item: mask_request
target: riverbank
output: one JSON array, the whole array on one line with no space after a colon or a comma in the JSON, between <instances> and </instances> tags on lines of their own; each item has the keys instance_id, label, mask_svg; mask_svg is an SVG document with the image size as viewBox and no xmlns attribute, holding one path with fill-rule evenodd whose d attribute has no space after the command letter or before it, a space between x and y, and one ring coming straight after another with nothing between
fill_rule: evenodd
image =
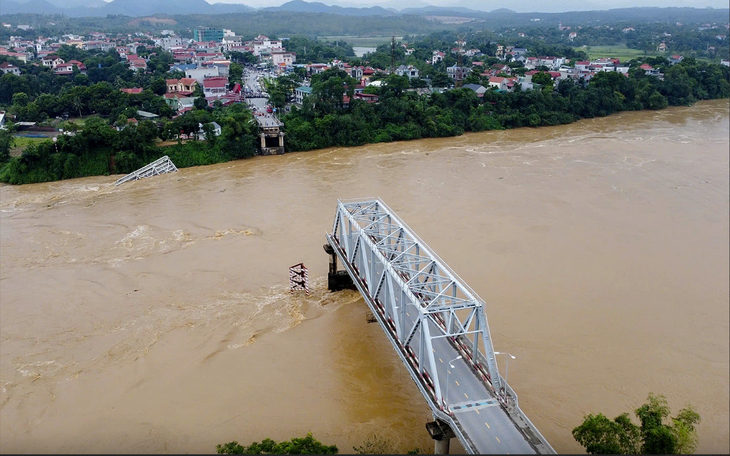
<instances>
[{"instance_id":1,"label":"riverbank","mask_svg":"<svg viewBox=\"0 0 730 456\"><path fill-rule=\"evenodd\" d=\"M668 68L662 77L650 76L638 68L627 75L615 72L598 72L585 87L568 78L553 89L549 76L544 87L526 91L505 92L489 90L480 98L474 90L463 88L422 96L406 89L409 85L408 78L391 74L380 89L378 103L369 103L351 98L347 105L343 105L343 84L355 85L356 81L340 69L331 70L312 76L313 93L302 105L283 116L286 151L291 152L429 138L456 137L466 132L563 125L582 119L608 116L616 112L664 109L668 106L685 106L700 100L730 97L730 69L719 65L700 64L689 60ZM259 140L258 133L251 125L251 115L241 104L209 112L195 110L159 128L149 121L140 122L138 127L126 126L121 131L111 130L101 120L87 121L83 130L71 139L62 137L55 146L45 142L31 147L20 157L13 158L0 168L0 181L13 184L44 182L91 175L127 173L168 154L178 168L211 164L253 156ZM182 130L197 134L198 125L208 125L215 120L223 126L223 136L206 135L206 141L171 146L164 151L154 145L157 138L167 139Z\"/></svg>"}]
</instances>

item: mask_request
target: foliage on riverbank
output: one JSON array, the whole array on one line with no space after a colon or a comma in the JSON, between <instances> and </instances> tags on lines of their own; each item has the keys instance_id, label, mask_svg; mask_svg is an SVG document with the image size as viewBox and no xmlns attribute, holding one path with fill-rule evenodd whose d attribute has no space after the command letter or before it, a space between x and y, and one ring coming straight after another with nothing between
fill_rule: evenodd
<instances>
[{"instance_id":1,"label":"foliage on riverbank","mask_svg":"<svg viewBox=\"0 0 730 456\"><path fill-rule=\"evenodd\" d=\"M632 422L628 413L621 414L612 421L602 414L585 416L582 424L573 429L572 433L575 439L591 454L692 454L697 446L698 440L696 426L702 420L690 404L674 417L670 418L670 410L665 396L649 393L646 403L634 411L641 424L637 425Z\"/></svg>"},{"instance_id":2,"label":"foliage on riverbank","mask_svg":"<svg viewBox=\"0 0 730 456\"><path fill-rule=\"evenodd\" d=\"M142 121L137 124L127 124L119 131L100 117L88 118L83 129L72 136L60 135L55 143L49 140L29 145L20 157L11 158L0 150L0 167L0 181L12 184L36 183L96 175L123 174L129 173L164 155L168 155L178 168L212 164L254 156L257 127L249 111L242 104L211 112L198 110L167 123L160 128L150 121ZM202 137L206 140L194 140L163 148L156 147L156 138L171 139L181 132L196 139L201 125L204 125ZM210 125L214 120L222 127L221 136L215 136ZM4 147L0 140L0 149Z\"/></svg>"},{"instance_id":3,"label":"foliage on riverbank","mask_svg":"<svg viewBox=\"0 0 730 456\"><path fill-rule=\"evenodd\" d=\"M636 65L627 76L616 72L600 72L585 86L570 80L561 81L555 89L551 80L541 89L506 93L489 89L480 100L474 91L464 88L423 96L408 90L408 78L390 75L379 91L380 103L374 104L352 98L356 83L341 70L333 69L312 78L312 94L301 107L282 118L286 125L288 151L302 151L335 146L354 146L372 143L459 135L465 132L511 128L547 126L570 123L580 119L606 116L620 111L664 108L669 105L688 105L700 100L730 97L730 70L725 66L695 62L693 58L674 66L659 67L664 73L664 80L648 75ZM348 106L342 106L343 95L351 98Z\"/></svg>"}]
</instances>

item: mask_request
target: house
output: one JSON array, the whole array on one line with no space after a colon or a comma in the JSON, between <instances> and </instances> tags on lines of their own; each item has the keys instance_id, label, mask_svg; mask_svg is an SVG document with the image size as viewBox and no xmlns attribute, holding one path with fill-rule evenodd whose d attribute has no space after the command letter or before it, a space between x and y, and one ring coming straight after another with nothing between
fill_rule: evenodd
<instances>
[{"instance_id":1,"label":"house","mask_svg":"<svg viewBox=\"0 0 730 456\"><path fill-rule=\"evenodd\" d=\"M497 58L504 59L505 53L504 45L497 45L497 48L495 52L495 55Z\"/></svg>"},{"instance_id":2,"label":"house","mask_svg":"<svg viewBox=\"0 0 730 456\"><path fill-rule=\"evenodd\" d=\"M72 75L73 71L74 65L70 63L65 63L57 65L54 69L54 74L59 75Z\"/></svg>"},{"instance_id":3,"label":"house","mask_svg":"<svg viewBox=\"0 0 730 456\"><path fill-rule=\"evenodd\" d=\"M662 52L666 52L667 48L666 43L663 41L658 45L657 50L657 51Z\"/></svg>"},{"instance_id":4,"label":"house","mask_svg":"<svg viewBox=\"0 0 730 456\"><path fill-rule=\"evenodd\" d=\"M417 78L419 77L419 70L412 65L400 65L395 71L398 76L406 76L410 79Z\"/></svg>"},{"instance_id":5,"label":"house","mask_svg":"<svg viewBox=\"0 0 730 456\"><path fill-rule=\"evenodd\" d=\"M228 87L228 78L224 77L212 77L204 79L203 84L203 91L205 97L214 97L218 98L226 94Z\"/></svg>"},{"instance_id":6,"label":"house","mask_svg":"<svg viewBox=\"0 0 730 456\"><path fill-rule=\"evenodd\" d=\"M57 66L65 63L65 61L58 56L54 55L50 54L52 55L46 55L48 56L42 58L42 66L49 67L53 68L54 70Z\"/></svg>"},{"instance_id":7,"label":"house","mask_svg":"<svg viewBox=\"0 0 730 456\"><path fill-rule=\"evenodd\" d=\"M577 37L577 33L575 32L570 32L568 36L569 40L572 41Z\"/></svg>"},{"instance_id":8,"label":"house","mask_svg":"<svg viewBox=\"0 0 730 456\"><path fill-rule=\"evenodd\" d=\"M730 60L726 59L722 59L720 63L722 65L726 66L730 66Z\"/></svg>"},{"instance_id":9,"label":"house","mask_svg":"<svg viewBox=\"0 0 730 456\"><path fill-rule=\"evenodd\" d=\"M169 106L177 112L180 113L184 112L193 108L194 106L195 97L187 97L183 96L179 93L167 93L163 95L168 106Z\"/></svg>"},{"instance_id":10,"label":"house","mask_svg":"<svg viewBox=\"0 0 730 456\"><path fill-rule=\"evenodd\" d=\"M367 103L374 103L378 102L379 98L380 97L376 94L368 94L360 92L361 93L356 93L353 95L355 99L359 99L364 101Z\"/></svg>"},{"instance_id":11,"label":"house","mask_svg":"<svg viewBox=\"0 0 730 456\"><path fill-rule=\"evenodd\" d=\"M371 67L367 67L362 70L362 74L361 79L363 83L368 84L375 74L376 70Z\"/></svg>"},{"instance_id":12,"label":"house","mask_svg":"<svg viewBox=\"0 0 730 456\"><path fill-rule=\"evenodd\" d=\"M4 74L11 73L19 77L21 73L20 68L8 62L3 62L5 63L0 64L0 69Z\"/></svg>"},{"instance_id":13,"label":"house","mask_svg":"<svg viewBox=\"0 0 730 456\"><path fill-rule=\"evenodd\" d=\"M496 75L500 73L504 73L508 75L512 74L511 73L511 69L508 65L502 64L494 64L489 68L491 68L494 75Z\"/></svg>"},{"instance_id":14,"label":"house","mask_svg":"<svg viewBox=\"0 0 730 456\"><path fill-rule=\"evenodd\" d=\"M651 76L655 76L663 80L663 73L661 73L659 69L654 68L650 65L645 63L640 66L640 70L641 69L645 71L645 75Z\"/></svg>"},{"instance_id":15,"label":"house","mask_svg":"<svg viewBox=\"0 0 730 456\"><path fill-rule=\"evenodd\" d=\"M0 129L5 129L6 117L6 112L4 111L0 111Z\"/></svg>"},{"instance_id":16,"label":"house","mask_svg":"<svg viewBox=\"0 0 730 456\"><path fill-rule=\"evenodd\" d=\"M213 126L213 130L214 134L216 137L221 135L222 131L221 126L216 122L210 122L209 124ZM203 124L199 122L199 129L197 133L198 140L205 140L205 132L203 128Z\"/></svg>"},{"instance_id":17,"label":"house","mask_svg":"<svg viewBox=\"0 0 730 456\"><path fill-rule=\"evenodd\" d=\"M437 50L434 50L432 55L431 64L435 64L442 61L445 55L444 53Z\"/></svg>"},{"instance_id":18,"label":"house","mask_svg":"<svg viewBox=\"0 0 730 456\"><path fill-rule=\"evenodd\" d=\"M86 69L85 64L77 60L71 60L67 63L73 64L72 65L78 69L81 74L86 74L87 67Z\"/></svg>"},{"instance_id":19,"label":"house","mask_svg":"<svg viewBox=\"0 0 730 456\"><path fill-rule=\"evenodd\" d=\"M167 89L167 93L177 93L190 94L194 92L197 85L197 81L192 78L182 78L180 79L167 79L166 82Z\"/></svg>"},{"instance_id":20,"label":"house","mask_svg":"<svg viewBox=\"0 0 730 456\"><path fill-rule=\"evenodd\" d=\"M471 69L466 67L460 67L456 65L447 68L447 74L456 82L461 81L466 78L466 77L471 71Z\"/></svg>"},{"instance_id":21,"label":"house","mask_svg":"<svg viewBox=\"0 0 730 456\"><path fill-rule=\"evenodd\" d=\"M512 91L514 86L519 80L515 77L502 77L494 76L489 78L489 84L490 88L494 87L498 90Z\"/></svg>"},{"instance_id":22,"label":"house","mask_svg":"<svg viewBox=\"0 0 730 456\"><path fill-rule=\"evenodd\" d=\"M307 86L300 86L295 89L295 101L296 103L301 105L303 102L304 98L312 93L312 88Z\"/></svg>"},{"instance_id":23,"label":"house","mask_svg":"<svg viewBox=\"0 0 730 456\"><path fill-rule=\"evenodd\" d=\"M683 60L683 56L679 55L673 55L668 59L671 66L681 62Z\"/></svg>"},{"instance_id":24,"label":"house","mask_svg":"<svg viewBox=\"0 0 730 456\"><path fill-rule=\"evenodd\" d=\"M123 88L119 90L121 91L121 92L129 94L140 94L143 90L143 88Z\"/></svg>"},{"instance_id":25,"label":"house","mask_svg":"<svg viewBox=\"0 0 730 456\"><path fill-rule=\"evenodd\" d=\"M482 98L487 90L486 88L481 85L477 84L467 84L462 87L472 90L476 93L479 98Z\"/></svg>"}]
</instances>

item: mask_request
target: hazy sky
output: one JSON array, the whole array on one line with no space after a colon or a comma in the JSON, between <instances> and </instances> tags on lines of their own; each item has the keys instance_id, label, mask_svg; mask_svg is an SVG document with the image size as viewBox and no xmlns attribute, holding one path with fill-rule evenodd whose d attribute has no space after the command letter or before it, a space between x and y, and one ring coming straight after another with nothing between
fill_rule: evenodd
<instances>
[{"instance_id":1,"label":"hazy sky","mask_svg":"<svg viewBox=\"0 0 730 456\"><path fill-rule=\"evenodd\" d=\"M427 4L438 6L460 6L487 11L505 7L520 12L552 12L606 9L639 6L653 6L657 7L676 6L728 8L728 0L522 0L514 2L506 2L500 0L346 0L305 0L309 1L319 1L328 5L337 4L343 6L373 6L377 5L399 9L423 6ZM210 3L242 3L254 7L278 6L289 0L206 0Z\"/></svg>"}]
</instances>

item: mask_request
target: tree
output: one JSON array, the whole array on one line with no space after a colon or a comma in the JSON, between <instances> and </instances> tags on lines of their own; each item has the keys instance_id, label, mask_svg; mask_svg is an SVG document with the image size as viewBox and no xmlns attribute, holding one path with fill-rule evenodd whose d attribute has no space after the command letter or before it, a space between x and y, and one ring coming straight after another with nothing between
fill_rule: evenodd
<instances>
[{"instance_id":1,"label":"tree","mask_svg":"<svg viewBox=\"0 0 730 456\"><path fill-rule=\"evenodd\" d=\"M204 97L197 97L194 101L194 107L198 109L203 110L207 108L208 104Z\"/></svg>"},{"instance_id":2,"label":"tree","mask_svg":"<svg viewBox=\"0 0 730 456\"><path fill-rule=\"evenodd\" d=\"M680 411L676 417L672 418L670 425L664 422L671 412L663 395L656 396L650 392L646 403L634 411L641 423L640 427L632 423L628 413L621 414L612 421L602 414L585 416L583 423L572 431L574 437L590 454L690 454L695 450L698 438L695 427L700 421L700 417L690 405Z\"/></svg>"},{"instance_id":3,"label":"tree","mask_svg":"<svg viewBox=\"0 0 730 456\"><path fill-rule=\"evenodd\" d=\"M18 107L26 107L29 101L29 97L26 93L22 92L17 92L19 93L15 93L12 97L12 104Z\"/></svg>"},{"instance_id":4,"label":"tree","mask_svg":"<svg viewBox=\"0 0 730 456\"><path fill-rule=\"evenodd\" d=\"M432 79L432 87L448 87L453 84L453 80L446 73L440 72L436 73Z\"/></svg>"},{"instance_id":5,"label":"tree","mask_svg":"<svg viewBox=\"0 0 730 456\"><path fill-rule=\"evenodd\" d=\"M216 446L217 454L338 454L338 449L336 445L324 445L313 437L312 433L308 433L306 437L302 438L294 438L290 441L276 442L270 439L264 439L261 443L255 442L248 446L242 446L236 441L220 444Z\"/></svg>"},{"instance_id":6,"label":"tree","mask_svg":"<svg viewBox=\"0 0 730 456\"><path fill-rule=\"evenodd\" d=\"M13 146L14 142L14 138L9 130L0 130L0 163L6 163L10 158L10 150Z\"/></svg>"},{"instance_id":7,"label":"tree","mask_svg":"<svg viewBox=\"0 0 730 456\"><path fill-rule=\"evenodd\" d=\"M640 447L640 432L639 427L632 423L628 413L621 414L612 421L601 413L597 415L589 415L585 418L583 423L572 431L575 440L579 443L591 454L638 454Z\"/></svg>"},{"instance_id":8,"label":"tree","mask_svg":"<svg viewBox=\"0 0 730 456\"><path fill-rule=\"evenodd\" d=\"M544 86L552 86L553 84L553 80L549 73L545 72L541 72L534 74L532 77L532 82L538 84L540 84Z\"/></svg>"}]
</instances>

